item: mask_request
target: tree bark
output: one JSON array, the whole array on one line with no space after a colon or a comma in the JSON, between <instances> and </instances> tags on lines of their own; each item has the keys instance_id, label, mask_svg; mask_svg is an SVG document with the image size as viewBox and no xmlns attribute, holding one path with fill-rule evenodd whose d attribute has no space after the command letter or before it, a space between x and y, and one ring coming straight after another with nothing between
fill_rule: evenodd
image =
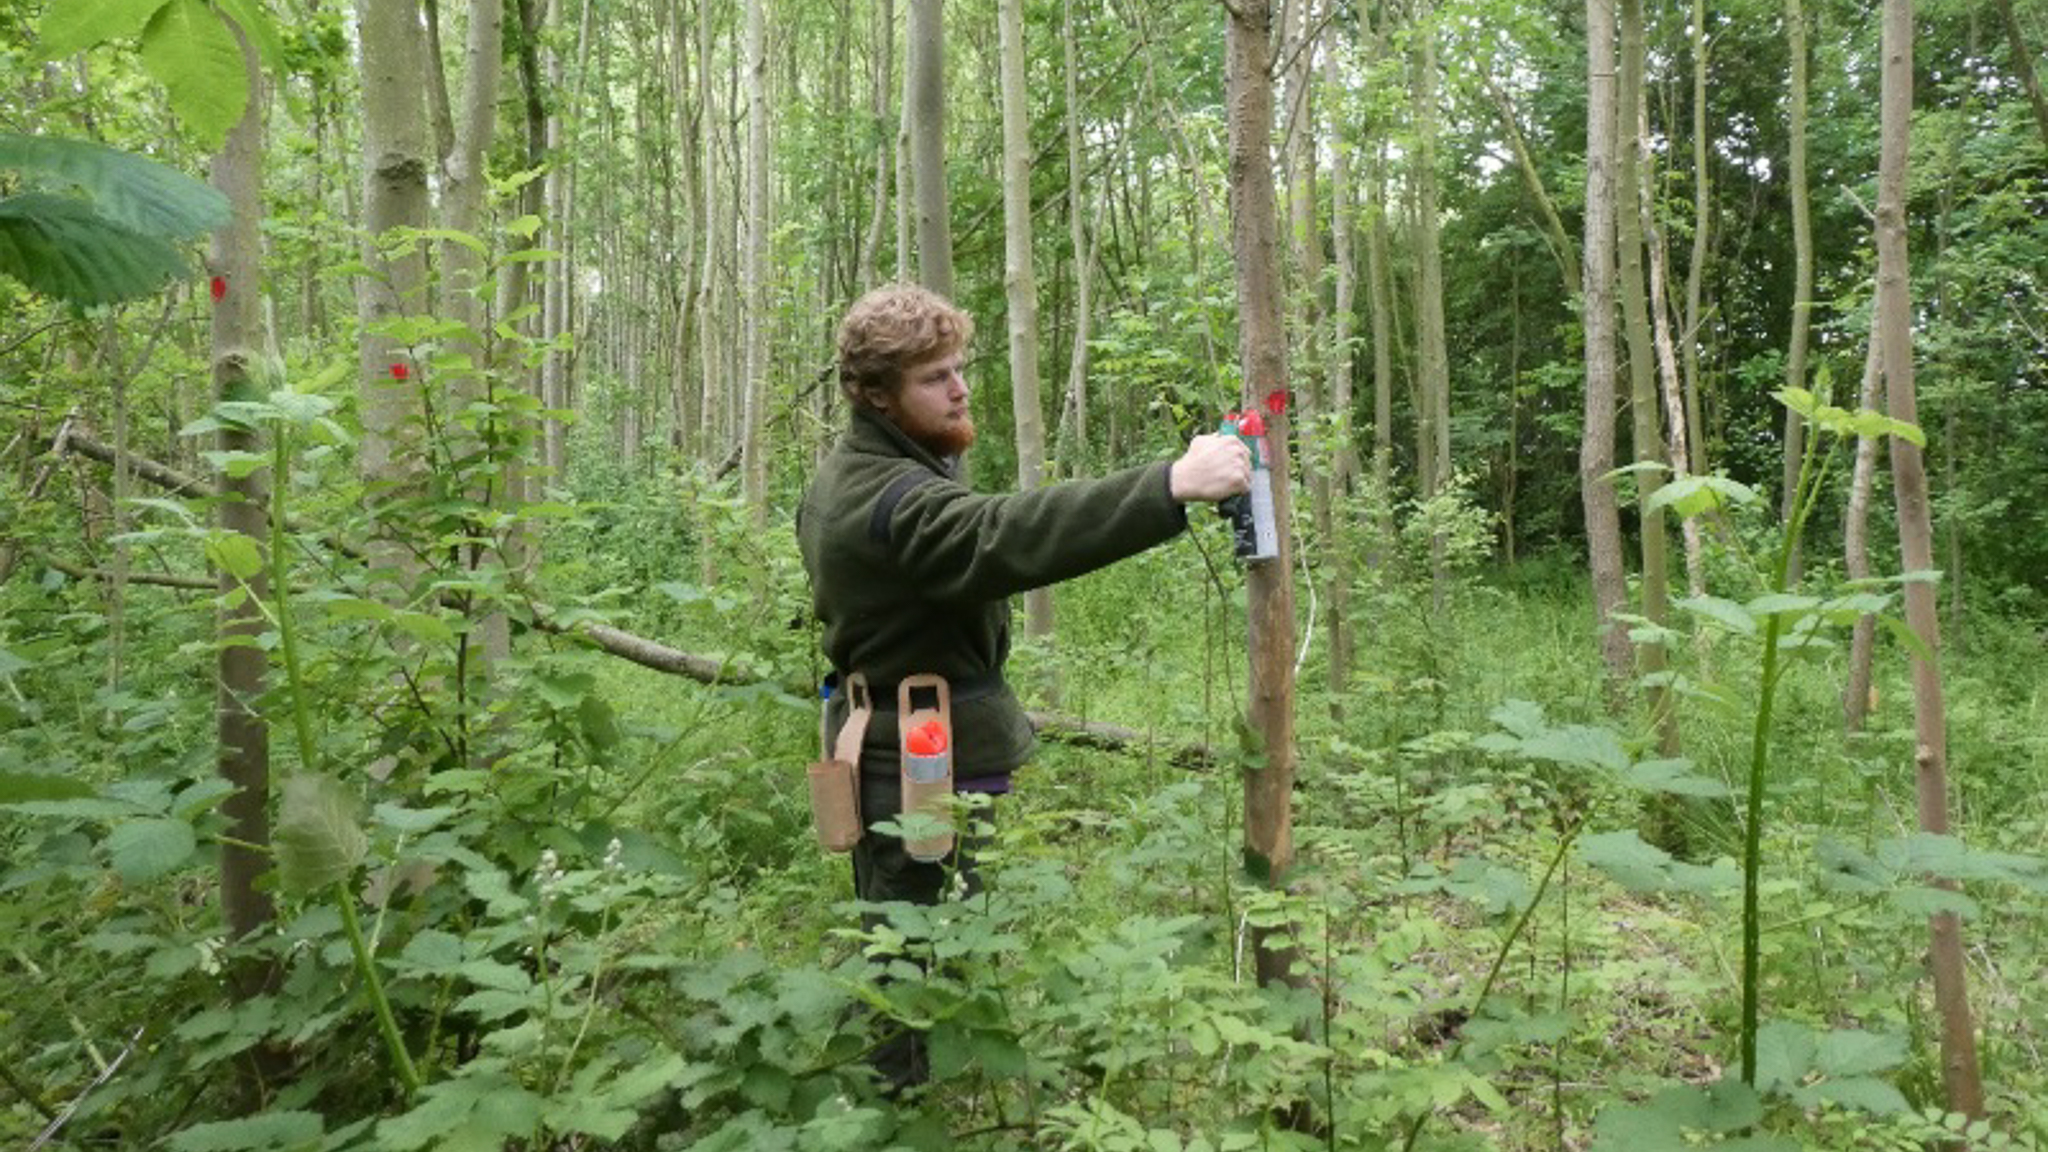
<instances>
[{"instance_id":1,"label":"tree bark","mask_svg":"<svg viewBox=\"0 0 2048 1152\"><path fill-rule=\"evenodd\" d=\"M1785 19L1791 67L1788 97L1789 160L1787 193L1791 202L1795 268L1794 298L1784 380L1786 388L1807 388L1807 359L1813 298L1814 262L1807 166L1808 95L1807 28L1801 0L1786 0ZM1804 451L1805 427L1797 413L1786 409L1782 468L1781 521L1789 528ZM1803 568L1803 549L1795 545L1787 575L1787 587L1797 586Z\"/></svg>"},{"instance_id":2,"label":"tree bark","mask_svg":"<svg viewBox=\"0 0 2048 1152\"><path fill-rule=\"evenodd\" d=\"M943 0L911 0L908 41L907 108L912 128L910 146L915 185L919 281L927 288L949 299L954 295L954 267L944 160L944 98Z\"/></svg>"},{"instance_id":3,"label":"tree bark","mask_svg":"<svg viewBox=\"0 0 2048 1152\"><path fill-rule=\"evenodd\" d=\"M1273 110L1270 0L1236 0L1227 19L1227 88L1233 250L1241 321L1240 350L1244 403L1249 406L1287 382L1287 347L1281 312L1271 140ZM1291 796L1295 771L1294 718L1292 540L1283 527L1289 523L1288 415L1282 410L1267 424L1275 518L1282 527L1278 558L1251 566L1247 575L1247 614L1249 630L1249 727L1259 737L1264 764L1244 773L1245 860L1254 877L1271 886L1284 886L1293 860ZM1293 950L1278 942L1284 935L1268 928L1253 934L1259 984L1294 981Z\"/></svg>"},{"instance_id":4,"label":"tree bark","mask_svg":"<svg viewBox=\"0 0 2048 1152\"><path fill-rule=\"evenodd\" d=\"M1074 20L1074 0L1062 0L1062 52L1065 107L1064 125L1068 174L1066 209L1074 276L1073 319L1067 377L1056 443L1057 458L1071 469L1084 452L1088 437L1088 375L1093 304L1093 274L1096 252L1089 241L1086 220L1085 170L1078 86L1078 48Z\"/></svg>"},{"instance_id":5,"label":"tree bark","mask_svg":"<svg viewBox=\"0 0 2048 1152\"><path fill-rule=\"evenodd\" d=\"M1334 443L1330 463L1334 496L1350 496L1356 488L1359 466L1353 435L1353 325L1356 287L1355 214L1352 183L1352 143L1341 127L1334 127L1330 174L1332 233L1335 273L1327 389ZM1351 549L1340 545L1331 548L1326 631L1328 635L1327 676L1333 699L1341 699L1348 685L1352 653L1352 631L1349 618L1352 569ZM1326 86L1333 91L1342 90L1336 51L1325 54Z\"/></svg>"},{"instance_id":6,"label":"tree bark","mask_svg":"<svg viewBox=\"0 0 2048 1152\"><path fill-rule=\"evenodd\" d=\"M220 854L220 894L228 938L239 942L265 931L276 917L267 877L269 870L269 746L267 722L257 709L269 676L267 651L255 641L268 629L261 603L270 590L262 571L243 581L222 570L217 578L224 605L220 613L216 703L217 771L233 789L221 806L229 824ZM249 92L246 108L212 163L212 183L229 201L230 221L212 236L208 260L213 275L224 278L226 291L213 307L210 376L219 402L265 399L254 369L262 347L262 165L266 92L256 54L241 29L230 22L240 49ZM240 536L261 554L268 554L268 489L261 472L242 477L222 475L219 514L221 530ZM230 993L239 1002L274 991L282 974L273 960L240 960L227 971ZM282 1067L282 1053L263 1044L238 1066L245 1104L253 1111L267 1094L266 1082ZM253 427L231 424L220 431L219 446L223 452L263 452L263 440ZM113 467L124 468L119 454Z\"/></svg>"},{"instance_id":7,"label":"tree bark","mask_svg":"<svg viewBox=\"0 0 2048 1152\"><path fill-rule=\"evenodd\" d=\"M1697 476L1708 472L1699 357L1699 343L1704 321L1702 306L1705 273L1711 254L1711 192L1707 78L1709 47L1704 28L1706 0L1692 0L1691 16L1692 76L1692 108L1693 226L1690 259L1687 269L1681 345L1685 424L1690 433L1687 445L1687 469Z\"/></svg>"},{"instance_id":8,"label":"tree bark","mask_svg":"<svg viewBox=\"0 0 2048 1152\"><path fill-rule=\"evenodd\" d=\"M1630 680L1633 663L1628 636L1615 617L1626 602L1617 499L1609 473L1613 468L1615 447L1616 357L1614 305L1616 200L1613 177L1617 123L1613 0L1587 0L1588 107L1583 312L1586 366L1584 425L1579 456L1579 470L1597 627L1612 700L1619 700L1619 688Z\"/></svg>"},{"instance_id":9,"label":"tree bark","mask_svg":"<svg viewBox=\"0 0 2048 1152\"><path fill-rule=\"evenodd\" d=\"M865 291L878 283L877 264L889 206L889 178L892 156L891 141L893 134L888 130L894 59L894 0L876 0L873 34L873 83L871 105L875 151L870 221L860 249L856 268L857 292Z\"/></svg>"},{"instance_id":10,"label":"tree bark","mask_svg":"<svg viewBox=\"0 0 2048 1152\"><path fill-rule=\"evenodd\" d=\"M1417 46L1410 71L1417 139L1413 175L1416 203L1413 232L1417 273L1414 286L1417 358L1417 392L1421 409L1418 448L1423 498L1436 498L1450 481L1452 473L1450 438L1450 379L1444 310L1439 183L1436 171L1437 134L1439 118L1435 10L1434 0L1422 0L1415 12L1413 29ZM1433 602L1440 611L1449 589L1442 531L1433 534L1431 543Z\"/></svg>"},{"instance_id":11,"label":"tree bark","mask_svg":"<svg viewBox=\"0 0 2048 1152\"><path fill-rule=\"evenodd\" d=\"M1889 415L1906 423L1918 423L1905 208L1913 77L1912 0L1885 0L1882 12L1882 67L1879 189L1877 205L1878 325ZM1973 1117L1981 1116L1983 1104L1960 923L1954 912L1930 916L1930 961L1941 1037L1941 1061L1948 1109ZM1941 836L1949 831L1945 702L1938 663L1916 652L1912 659L1916 745L1917 808L1921 830ZM1928 571L1934 565L1930 504L1921 449L1906 438L1893 435L1889 444L1902 563L1908 572ZM1916 580L1905 585L1906 622L1929 654L1940 653L1938 592L1932 583ZM1952 879L1934 882L1953 887Z\"/></svg>"},{"instance_id":12,"label":"tree bark","mask_svg":"<svg viewBox=\"0 0 2048 1152\"><path fill-rule=\"evenodd\" d=\"M373 329L387 321L425 307L426 268L420 245L408 244L394 252L386 245L395 230L424 228L428 221L429 149L418 0L359 0L365 170L364 201L365 262L377 274L357 277L357 296L363 330L360 339L359 409L364 432L358 460L363 479L374 491L402 483L418 461L417 434L425 366L411 363L408 350Z\"/></svg>"},{"instance_id":13,"label":"tree bark","mask_svg":"<svg viewBox=\"0 0 2048 1152\"><path fill-rule=\"evenodd\" d=\"M2015 72L2028 96L2044 149L2048 149L2048 98L2044 93L2033 65L2033 53L2024 36L2012 0L1996 0L2009 43Z\"/></svg>"},{"instance_id":14,"label":"tree bark","mask_svg":"<svg viewBox=\"0 0 2048 1152\"><path fill-rule=\"evenodd\" d=\"M1858 438L1844 520L1844 574L1852 581L1870 578L1872 571L1868 553L1868 514L1876 472L1878 437L1864 436ZM1876 620L1872 614L1860 615L1852 629L1848 674L1843 697L1844 721L1847 732L1862 731L1871 709ZM1880 402L1879 390L1881 382L1880 334L1874 324L1867 347L1859 398L1859 408L1875 409Z\"/></svg>"},{"instance_id":15,"label":"tree bark","mask_svg":"<svg viewBox=\"0 0 2048 1152\"><path fill-rule=\"evenodd\" d=\"M743 269L745 362L742 374L742 476L745 501L756 529L765 527L767 520L767 463L763 412L769 368L769 284L770 269L769 122L766 46L766 0L746 0L747 130L746 195L747 211L746 244Z\"/></svg>"},{"instance_id":16,"label":"tree bark","mask_svg":"<svg viewBox=\"0 0 2048 1152\"><path fill-rule=\"evenodd\" d=\"M1646 53L1642 0L1621 0L1618 112L1623 119L1619 151L1616 208L1620 297L1628 352L1633 460L1639 464L1665 464L1665 452L1660 429L1653 340L1646 297L1644 203L1646 92L1644 80ZM1641 615L1660 626L1668 619L1668 537L1663 510L1651 504L1663 481L1662 472L1647 467L1635 474L1640 530L1641 574ZM1653 683L1646 692L1664 756L1677 756L1679 739L1673 695L1667 683ZM1637 646L1637 670L1647 676L1660 676L1668 671L1668 657L1663 643L1651 639Z\"/></svg>"},{"instance_id":17,"label":"tree bark","mask_svg":"<svg viewBox=\"0 0 2048 1152\"><path fill-rule=\"evenodd\" d=\"M1022 0L999 0L998 19L1002 130L1002 194L1005 223L1005 295L1019 489L1030 491L1045 483L1045 431L1040 392L1037 292L1034 272L1030 184L1032 150L1026 100L1025 54ZM1026 633L1035 639L1050 640L1054 629L1054 606L1050 588L1038 588L1025 593Z\"/></svg>"}]
</instances>

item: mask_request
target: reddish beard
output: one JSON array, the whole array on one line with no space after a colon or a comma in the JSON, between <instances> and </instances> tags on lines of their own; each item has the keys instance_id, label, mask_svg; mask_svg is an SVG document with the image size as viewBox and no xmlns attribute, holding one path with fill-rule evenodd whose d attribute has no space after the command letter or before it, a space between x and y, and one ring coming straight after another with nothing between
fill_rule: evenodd
<instances>
[{"instance_id":1,"label":"reddish beard","mask_svg":"<svg viewBox=\"0 0 2048 1152\"><path fill-rule=\"evenodd\" d=\"M933 454L942 458L957 456L965 452L976 440L976 430L970 415L963 411L959 416L945 418L933 423L917 421L907 425L898 424L906 435Z\"/></svg>"}]
</instances>

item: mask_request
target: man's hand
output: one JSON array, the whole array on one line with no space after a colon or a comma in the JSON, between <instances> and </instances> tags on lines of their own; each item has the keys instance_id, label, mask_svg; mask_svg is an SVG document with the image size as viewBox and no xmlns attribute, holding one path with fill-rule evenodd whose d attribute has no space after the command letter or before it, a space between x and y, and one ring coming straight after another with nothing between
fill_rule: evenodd
<instances>
[{"instance_id":1,"label":"man's hand","mask_svg":"<svg viewBox=\"0 0 2048 1152\"><path fill-rule=\"evenodd\" d=\"M1252 469L1249 449L1237 437L1219 434L1206 434L1195 436L1184 455L1171 465L1169 480L1171 495L1180 502L1217 502L1248 491Z\"/></svg>"}]
</instances>

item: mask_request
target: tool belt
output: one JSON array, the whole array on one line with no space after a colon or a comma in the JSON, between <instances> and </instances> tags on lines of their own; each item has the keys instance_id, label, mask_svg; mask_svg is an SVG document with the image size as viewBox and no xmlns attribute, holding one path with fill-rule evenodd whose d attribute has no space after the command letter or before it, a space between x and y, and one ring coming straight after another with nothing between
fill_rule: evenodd
<instances>
[{"instance_id":1,"label":"tool belt","mask_svg":"<svg viewBox=\"0 0 2048 1152\"><path fill-rule=\"evenodd\" d=\"M954 848L949 807L953 789L953 730L950 707L954 696L946 679L932 673L906 677L895 686L902 814L920 814L946 824L937 830L925 823L904 839L906 852L914 859L927 863L944 859ZM829 722L821 716L821 757L807 768L815 829L821 847L830 852L849 851L865 831L860 812L859 758L866 731L877 707L864 675L857 673L846 676L833 692L845 691L849 711L835 743L826 747ZM975 696L990 694L1003 686L999 674L973 684ZM932 705L918 706L921 698L930 698Z\"/></svg>"}]
</instances>

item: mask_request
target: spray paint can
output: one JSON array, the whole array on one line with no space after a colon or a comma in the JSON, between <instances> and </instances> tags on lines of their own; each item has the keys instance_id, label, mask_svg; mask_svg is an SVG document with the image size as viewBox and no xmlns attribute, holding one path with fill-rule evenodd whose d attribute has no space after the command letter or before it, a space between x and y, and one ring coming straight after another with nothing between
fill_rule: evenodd
<instances>
[{"instance_id":1,"label":"spray paint can","mask_svg":"<svg viewBox=\"0 0 2048 1152\"><path fill-rule=\"evenodd\" d=\"M1278 557L1278 535L1273 500L1272 480L1263 418L1257 411L1225 414L1218 431L1238 438L1250 449L1253 468L1249 490L1246 494L1229 498L1218 505L1218 511L1232 521L1235 555L1244 562L1255 563Z\"/></svg>"}]
</instances>

